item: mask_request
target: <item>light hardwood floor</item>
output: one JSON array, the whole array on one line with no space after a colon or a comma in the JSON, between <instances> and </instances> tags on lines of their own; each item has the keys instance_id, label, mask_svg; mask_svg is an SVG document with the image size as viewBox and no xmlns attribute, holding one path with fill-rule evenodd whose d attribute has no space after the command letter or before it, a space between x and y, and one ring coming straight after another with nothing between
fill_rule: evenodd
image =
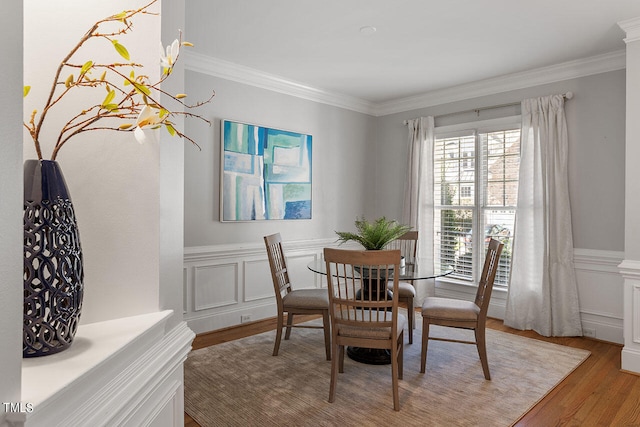
<instances>
[{"instance_id":1,"label":"light hardwood floor","mask_svg":"<svg viewBox=\"0 0 640 427\"><path fill-rule=\"evenodd\" d=\"M488 327L493 329L526 337L589 350L592 355L521 419L515 426L550 427L555 426L640 426L640 376L620 371L620 362L622 346L586 338L545 338L532 331L520 331L504 326L501 320L488 319ZM275 329L276 323L274 318L199 335L194 339L193 348L198 349ZM185 427L201 427L191 417L185 414ZM305 321L311 319L302 317L297 321Z\"/></svg>"}]
</instances>

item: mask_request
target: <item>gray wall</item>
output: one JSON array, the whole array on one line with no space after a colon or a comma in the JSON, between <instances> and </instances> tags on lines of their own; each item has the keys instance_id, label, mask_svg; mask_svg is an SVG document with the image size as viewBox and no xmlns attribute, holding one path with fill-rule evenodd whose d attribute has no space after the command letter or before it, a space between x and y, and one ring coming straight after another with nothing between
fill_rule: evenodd
<instances>
[{"instance_id":1,"label":"gray wall","mask_svg":"<svg viewBox=\"0 0 640 427\"><path fill-rule=\"evenodd\" d=\"M617 251L624 251L624 175L625 153L625 71L621 70L540 86L380 117L376 123L376 133L378 137L378 174L376 178L377 204L374 209L378 214L393 217L401 217L404 173L401 167L406 161L408 151L407 132L402 120L430 115L436 116L436 126L476 119L475 112L460 118L450 116L438 119L438 115L488 106L518 102L525 98L572 91L575 97L565 103L569 140L569 179L574 239L574 247L578 248ZM493 118L496 112L483 112L478 119ZM515 108L497 111L503 115L516 113ZM386 165L399 165L395 167L383 167Z\"/></svg>"},{"instance_id":2,"label":"gray wall","mask_svg":"<svg viewBox=\"0 0 640 427\"><path fill-rule=\"evenodd\" d=\"M213 126L209 128L187 119L187 133L195 139L202 148L185 147L185 247L261 242L264 235L281 231L284 240L296 240L333 237L335 230L351 229L356 216L376 213L372 212L373 177L374 169L368 166L374 164L375 118L370 116L218 78L192 71L186 71L186 93L193 98L201 98L211 88L217 92L213 102L198 111L213 122ZM221 118L311 134L313 138L312 194L312 220L240 222L219 222L220 132Z\"/></svg>"},{"instance_id":3,"label":"gray wall","mask_svg":"<svg viewBox=\"0 0 640 427\"><path fill-rule=\"evenodd\" d=\"M462 117L449 116L438 119L439 115L481 107L517 102L525 98L572 91L575 97L566 103L569 140L569 174L575 248L620 251L624 250L624 222L625 74L622 70L396 114L377 118L193 72L187 71L187 94L198 94L208 88L214 88L217 94L212 104L206 107L205 116L215 121L210 129L187 124L188 129L202 146L202 152L188 146L185 157L185 246L200 246L258 241L262 235L278 231L288 240L332 237L335 230L352 229L355 216L364 214L371 218L382 215L400 219L402 212L402 195L407 157L407 131L402 120L427 115L436 115L436 125L472 120L477 116L473 113ZM309 221L269 221L253 223L219 223L220 122L221 117L230 119L313 134L313 219ZM481 112L480 119L516 113L517 108L508 108L493 112Z\"/></svg>"}]
</instances>

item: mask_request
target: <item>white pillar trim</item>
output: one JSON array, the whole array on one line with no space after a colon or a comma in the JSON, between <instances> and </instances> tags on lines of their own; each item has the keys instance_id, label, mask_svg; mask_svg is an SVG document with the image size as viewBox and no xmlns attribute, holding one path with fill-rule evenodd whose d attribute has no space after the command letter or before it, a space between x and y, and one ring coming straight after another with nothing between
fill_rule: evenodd
<instances>
[{"instance_id":1,"label":"white pillar trim","mask_svg":"<svg viewBox=\"0 0 640 427\"><path fill-rule=\"evenodd\" d=\"M640 17L636 17L638 18L634 18L618 22L618 26L626 33L626 38L624 39L625 43L629 43L635 41L640 40Z\"/></svg>"}]
</instances>

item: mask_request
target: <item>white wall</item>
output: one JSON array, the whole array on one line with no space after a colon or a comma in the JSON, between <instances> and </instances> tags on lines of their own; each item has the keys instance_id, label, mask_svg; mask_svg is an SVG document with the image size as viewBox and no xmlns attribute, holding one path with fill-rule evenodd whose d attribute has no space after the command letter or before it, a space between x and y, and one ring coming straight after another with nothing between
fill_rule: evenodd
<instances>
[{"instance_id":1,"label":"white wall","mask_svg":"<svg viewBox=\"0 0 640 427\"><path fill-rule=\"evenodd\" d=\"M138 144L131 134L102 131L93 131L74 137L63 147L58 158L75 207L84 259L85 287L81 324L158 311L159 251L159 173L160 151L157 143ZM96 20L123 10L143 6L146 2L121 0L106 2L75 0L61 2L44 2L29 0L24 2L25 18L24 61L24 82L32 86L31 92L25 100L25 116L34 109L41 110L57 65ZM158 55L158 37L148 37L160 34L161 20L156 15L136 16L134 33L117 38L129 51L133 61L151 65L144 70L153 79L159 78ZM41 138L45 158L49 158L54 141L61 126L74 114L104 98L104 89L85 90L83 94L56 108L47 119L50 125L43 132ZM95 40L78 52L76 62L83 63L87 60L117 62L122 60L107 40ZM25 131L24 159L35 158L34 147ZM154 10L159 11L159 5L153 5Z\"/></svg>"},{"instance_id":2,"label":"white wall","mask_svg":"<svg viewBox=\"0 0 640 427\"><path fill-rule=\"evenodd\" d=\"M183 295L182 284L183 280L184 206L184 141L173 137L163 130L160 134L161 151L160 149L159 202L160 215L159 222L159 265L155 267L159 269L159 308L163 310L170 309L179 314L183 311ZM167 46L179 37L178 30L183 29L185 25L185 7L184 0L163 1L161 14L162 24L161 34L163 46ZM184 93L184 60L181 59L174 68L171 78L166 80L163 85L163 89L173 94ZM182 117L177 117L173 120L178 129L184 129L184 121ZM178 105L170 104L164 95L162 99L168 105L175 105L174 111L178 111ZM176 323L182 321L182 316L174 316L172 321Z\"/></svg>"},{"instance_id":3,"label":"white wall","mask_svg":"<svg viewBox=\"0 0 640 427\"><path fill-rule=\"evenodd\" d=\"M22 356L22 229L22 74L22 2L7 2L0 17L0 32L3 40L10 41L0 44L0 54L9 66L4 67L0 81L0 128L2 128L2 142L0 146L0 334L3 341L0 352L0 402L20 402L21 376L20 367ZM0 411L0 426L5 426L5 415L3 407Z\"/></svg>"},{"instance_id":4,"label":"white wall","mask_svg":"<svg viewBox=\"0 0 640 427\"><path fill-rule=\"evenodd\" d=\"M374 172L373 149L375 142L375 119L370 116L218 78L198 72L187 71L186 89L189 94L204 96L210 88L215 89L216 95L212 103L203 108L204 116L213 121L213 127L204 128L193 120L187 120L187 129L200 142L202 152L191 146L185 149L185 247L226 244L261 243L264 235L281 231L284 241L335 237L335 230L351 229L356 216L369 213L375 215L368 207L375 192L373 185ZM313 138L312 194L312 219L291 221L263 221L232 223L219 221L220 127L221 118L310 134Z\"/></svg>"},{"instance_id":5,"label":"white wall","mask_svg":"<svg viewBox=\"0 0 640 427\"><path fill-rule=\"evenodd\" d=\"M640 150L638 143L640 136L640 123L637 119L640 112L640 17L618 23L625 32L627 74L626 123L626 162L625 231L626 235L624 260L620 265L620 270L624 278L624 345L621 364L623 370L640 373L640 226L637 220L640 213L640 205L638 194L640 187L640 172L637 167L637 161Z\"/></svg>"}]
</instances>

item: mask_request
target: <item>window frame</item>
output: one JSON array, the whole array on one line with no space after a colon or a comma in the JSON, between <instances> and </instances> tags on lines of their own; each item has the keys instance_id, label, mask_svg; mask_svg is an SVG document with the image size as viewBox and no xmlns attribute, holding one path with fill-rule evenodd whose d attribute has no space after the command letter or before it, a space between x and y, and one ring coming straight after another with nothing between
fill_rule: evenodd
<instances>
[{"instance_id":1,"label":"window frame","mask_svg":"<svg viewBox=\"0 0 640 427\"><path fill-rule=\"evenodd\" d=\"M480 134L503 131L521 128L521 115L514 115L501 118L468 122L452 125L436 126L434 130L434 151L436 139L450 138L474 135L475 141L475 148L474 165L476 186L473 205L452 205L453 209L473 210L473 242L483 241L484 224L482 224L480 211L485 211L491 208L484 205L484 195L487 177L481 171L484 160L484 154L480 145ZM436 280L436 287L452 287L451 290L458 291L460 286L476 288L484 259L484 251L473 251L473 260L475 267L471 279L463 279L447 276ZM508 286L496 283L494 287L497 291L507 291ZM443 207L434 199L434 211ZM432 157L432 166L435 160L435 151Z\"/></svg>"}]
</instances>

